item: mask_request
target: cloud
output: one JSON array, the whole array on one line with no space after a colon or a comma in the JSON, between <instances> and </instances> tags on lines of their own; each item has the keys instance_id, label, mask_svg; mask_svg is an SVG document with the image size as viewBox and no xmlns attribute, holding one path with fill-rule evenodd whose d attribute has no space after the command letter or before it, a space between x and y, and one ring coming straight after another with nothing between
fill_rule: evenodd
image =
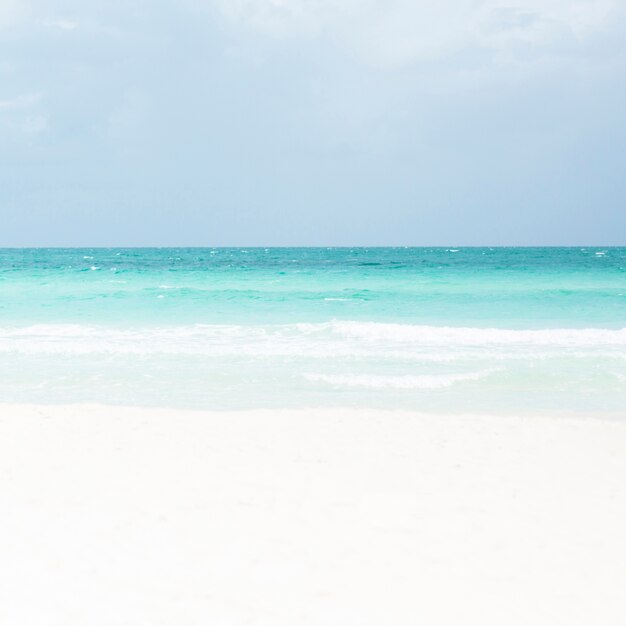
<instances>
[{"instance_id":1,"label":"cloud","mask_svg":"<svg viewBox=\"0 0 626 626\"><path fill-rule=\"evenodd\" d=\"M28 115L14 124L14 128L26 134L30 134L32 135L40 133L48 129L48 120L47 115L41 114L39 115Z\"/></svg>"},{"instance_id":2,"label":"cloud","mask_svg":"<svg viewBox=\"0 0 626 626\"><path fill-rule=\"evenodd\" d=\"M48 118L46 114L35 110L42 98L42 94L38 93L31 93L29 94L23 94L10 99L0 100L0 131L5 130L12 132L23 133L29 135L34 135L45 131L48 127Z\"/></svg>"},{"instance_id":3,"label":"cloud","mask_svg":"<svg viewBox=\"0 0 626 626\"><path fill-rule=\"evenodd\" d=\"M359 3L354 0L345 0L341 2L335 2L331 0L312 0L308 2L304 0L214 0L214 3L224 16L233 22L247 26L264 34L278 37L307 36L314 36L319 34L321 30L333 24L337 26L356 12Z\"/></svg>"},{"instance_id":4,"label":"cloud","mask_svg":"<svg viewBox=\"0 0 626 626\"><path fill-rule=\"evenodd\" d=\"M70 31L75 29L78 27L78 23L74 21L68 19L62 18L56 19L48 19L43 21L44 25L50 28L54 28L66 31Z\"/></svg>"},{"instance_id":5,"label":"cloud","mask_svg":"<svg viewBox=\"0 0 626 626\"><path fill-rule=\"evenodd\" d=\"M30 4L25 0L0 0L0 29L7 28L19 23L26 19L30 15L31 11Z\"/></svg>"},{"instance_id":6,"label":"cloud","mask_svg":"<svg viewBox=\"0 0 626 626\"><path fill-rule=\"evenodd\" d=\"M70 31L75 29L79 25L76 21L63 17L46 18L42 19L42 12L36 9L39 7L33 8L33 4L28 0L0 0L0 29L12 27L25 22L29 22L32 24L41 24L48 28Z\"/></svg>"},{"instance_id":7,"label":"cloud","mask_svg":"<svg viewBox=\"0 0 626 626\"><path fill-rule=\"evenodd\" d=\"M396 67L422 60L441 58L463 49L472 48L500 51L521 46L543 47L567 40L578 41L604 27L618 0L211 0L229 22L275 38L326 38L372 66Z\"/></svg>"},{"instance_id":8,"label":"cloud","mask_svg":"<svg viewBox=\"0 0 626 626\"><path fill-rule=\"evenodd\" d=\"M11 99L0 100L0 112L7 111L18 111L30 108L35 105L41 100L42 94L38 93L31 93L17 96Z\"/></svg>"}]
</instances>

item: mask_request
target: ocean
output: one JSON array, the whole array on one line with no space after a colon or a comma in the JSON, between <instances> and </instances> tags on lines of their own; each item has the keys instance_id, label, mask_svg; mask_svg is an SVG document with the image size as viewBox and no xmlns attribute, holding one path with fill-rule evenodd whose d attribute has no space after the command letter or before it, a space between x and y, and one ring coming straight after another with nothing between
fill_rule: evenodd
<instances>
[{"instance_id":1,"label":"ocean","mask_svg":"<svg viewBox=\"0 0 626 626\"><path fill-rule=\"evenodd\" d=\"M310 407L354 407L391 408L450 413L626 415L626 248L286 248L0 249L0 403L87 403L215 409Z\"/></svg>"}]
</instances>

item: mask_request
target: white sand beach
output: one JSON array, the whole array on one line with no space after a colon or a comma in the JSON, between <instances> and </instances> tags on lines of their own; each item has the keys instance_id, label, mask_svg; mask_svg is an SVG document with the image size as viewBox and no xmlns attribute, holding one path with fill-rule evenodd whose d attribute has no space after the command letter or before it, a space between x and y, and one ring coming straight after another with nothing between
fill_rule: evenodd
<instances>
[{"instance_id":1,"label":"white sand beach","mask_svg":"<svg viewBox=\"0 0 626 626\"><path fill-rule=\"evenodd\" d=\"M596 419L433 416L407 413L346 410L203 412L87 406L50 407L0 406L0 623L11 626L232 626L492 625L624 625L626 576L626 423Z\"/></svg>"}]
</instances>

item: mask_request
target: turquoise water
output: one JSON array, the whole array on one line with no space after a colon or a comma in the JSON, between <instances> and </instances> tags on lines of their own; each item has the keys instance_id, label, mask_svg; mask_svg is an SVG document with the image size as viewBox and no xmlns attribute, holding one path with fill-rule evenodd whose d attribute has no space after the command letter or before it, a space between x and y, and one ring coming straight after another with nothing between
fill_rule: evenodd
<instances>
[{"instance_id":1,"label":"turquoise water","mask_svg":"<svg viewBox=\"0 0 626 626\"><path fill-rule=\"evenodd\" d=\"M120 404L223 408L298 406L369 406L441 411L533 413L550 411L608 413L626 412L626 248L290 248L168 249L0 249L0 402L101 402Z\"/></svg>"}]
</instances>

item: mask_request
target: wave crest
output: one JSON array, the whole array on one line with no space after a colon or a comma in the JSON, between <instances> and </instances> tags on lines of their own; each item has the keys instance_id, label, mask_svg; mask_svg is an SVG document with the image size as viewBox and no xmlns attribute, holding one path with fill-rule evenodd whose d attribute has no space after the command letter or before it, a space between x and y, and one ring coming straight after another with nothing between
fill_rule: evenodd
<instances>
[{"instance_id":1,"label":"wave crest","mask_svg":"<svg viewBox=\"0 0 626 626\"><path fill-rule=\"evenodd\" d=\"M0 328L0 353L14 352L37 353L154 353L224 355L296 355L325 358L334 356L381 357L396 359L450 360L488 354L494 359L532 355L536 357L548 356L564 352L570 355L576 352L602 351L611 357L626 358L626 328L613 330L592 328L578 329L515 330L488 328L445 327L348 321L279 325L195 325L164 327L143 327L122 329L74 324L34 325L18 328Z\"/></svg>"}]
</instances>

